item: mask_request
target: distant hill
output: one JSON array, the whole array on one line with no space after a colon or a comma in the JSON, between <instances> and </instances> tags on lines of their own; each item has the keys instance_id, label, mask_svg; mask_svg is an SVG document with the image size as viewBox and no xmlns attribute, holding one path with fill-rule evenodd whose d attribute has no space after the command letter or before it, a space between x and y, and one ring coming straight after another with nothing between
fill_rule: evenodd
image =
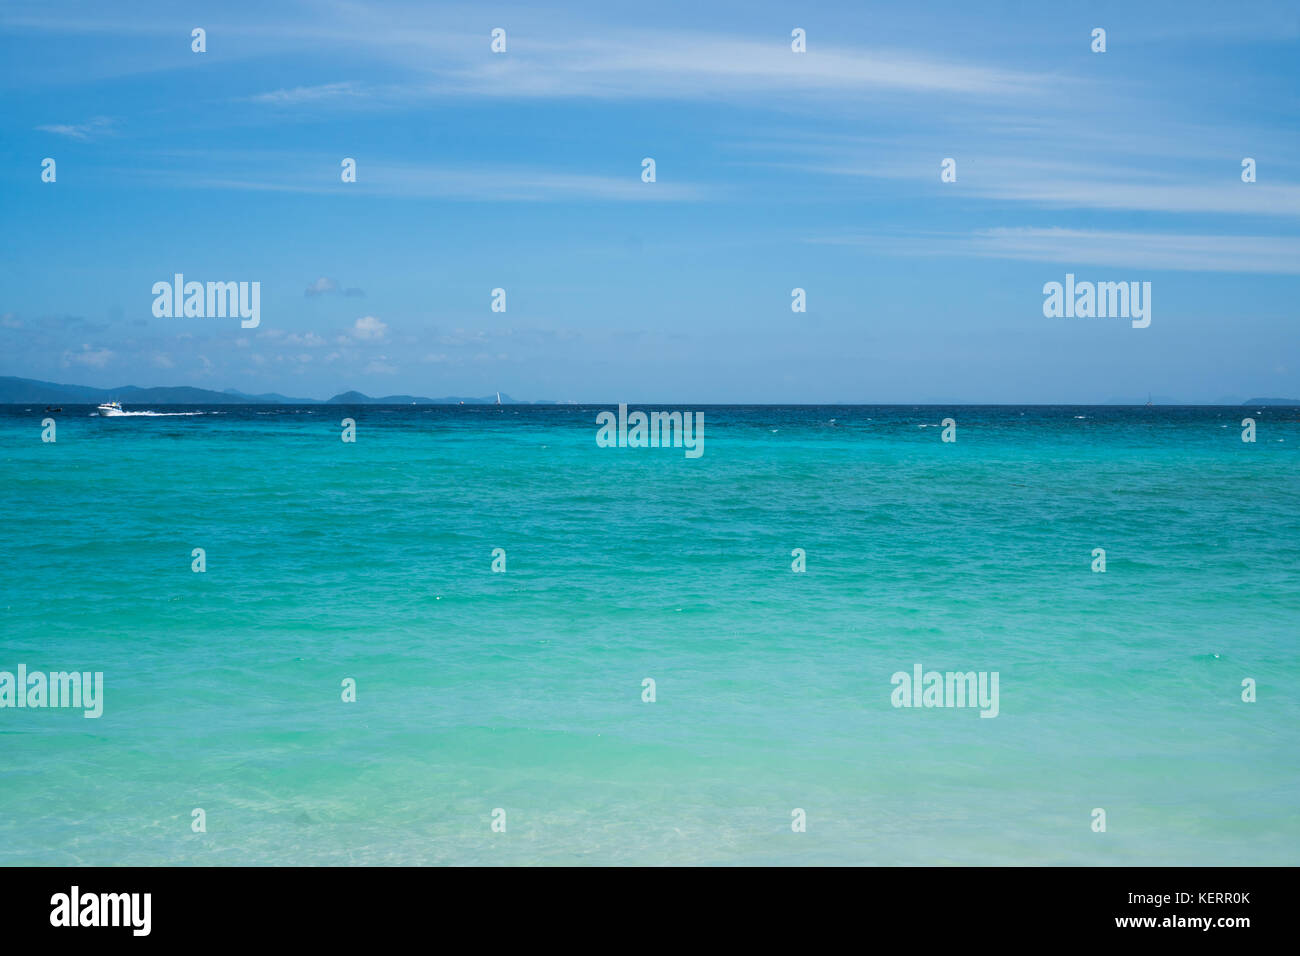
<instances>
[{"instance_id":1,"label":"distant hill","mask_svg":"<svg viewBox=\"0 0 1300 956\"><path fill-rule=\"evenodd\" d=\"M233 389L225 389L223 393L238 397L242 403L248 403L252 404L261 403L286 404L319 404L319 400L313 399L288 397L278 393L266 393L254 395L246 393Z\"/></svg>"},{"instance_id":2,"label":"distant hill","mask_svg":"<svg viewBox=\"0 0 1300 956\"><path fill-rule=\"evenodd\" d=\"M0 403L71 404L94 404L113 399L129 404L241 404L251 402L250 398L234 394L193 387L166 387L144 388L133 386L124 386L108 389L54 383L10 377L0 377Z\"/></svg>"},{"instance_id":3,"label":"distant hill","mask_svg":"<svg viewBox=\"0 0 1300 956\"><path fill-rule=\"evenodd\" d=\"M1152 405L1176 405L1189 404L1180 399L1169 396L1154 395L1138 397L1112 397L1102 404L1109 405L1134 406L1145 406L1149 400Z\"/></svg>"},{"instance_id":4,"label":"distant hill","mask_svg":"<svg viewBox=\"0 0 1300 956\"><path fill-rule=\"evenodd\" d=\"M431 398L407 395L392 395L380 397L371 397L356 391L349 391L332 397L325 402L329 404L480 404L496 404L496 396L482 397L453 397ZM531 404L516 400L502 393L501 404ZM538 402L533 404L555 404L552 402Z\"/></svg>"},{"instance_id":5,"label":"distant hill","mask_svg":"<svg viewBox=\"0 0 1300 956\"><path fill-rule=\"evenodd\" d=\"M1253 405L1258 406L1300 406L1300 400L1281 398L1252 398L1242 402L1239 397L1229 396L1218 399L1212 403L1203 403L1225 406ZM1169 397L1156 395L1151 399L1152 405L1201 405L1201 402L1187 402ZM1147 400L1129 400L1113 398L1106 402L1107 405L1145 405Z\"/></svg>"},{"instance_id":6,"label":"distant hill","mask_svg":"<svg viewBox=\"0 0 1300 956\"><path fill-rule=\"evenodd\" d=\"M2 377L0 381L0 403L97 403L103 400L104 390L81 386L58 385L46 382L8 377Z\"/></svg>"},{"instance_id":7,"label":"distant hill","mask_svg":"<svg viewBox=\"0 0 1300 956\"><path fill-rule=\"evenodd\" d=\"M96 404L109 400L119 400L125 405L201 405L268 404L289 405L314 404L495 404L496 396L476 398L458 397L429 398L405 395L395 395L375 398L356 391L345 392L326 400L288 397L275 393L252 395L230 389L219 391L187 386L171 387L152 387L124 386L108 389L61 384L0 375L0 404ZM502 393L501 404L530 404L513 399ZM531 404L554 404L550 401Z\"/></svg>"}]
</instances>

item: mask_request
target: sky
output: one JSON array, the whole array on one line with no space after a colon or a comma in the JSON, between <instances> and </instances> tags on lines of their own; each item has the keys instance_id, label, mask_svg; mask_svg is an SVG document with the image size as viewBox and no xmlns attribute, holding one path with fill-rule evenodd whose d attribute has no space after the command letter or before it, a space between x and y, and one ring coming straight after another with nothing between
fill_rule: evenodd
<instances>
[{"instance_id":1,"label":"sky","mask_svg":"<svg viewBox=\"0 0 1300 956\"><path fill-rule=\"evenodd\" d=\"M665 403L1080 403L1156 399L1213 402L1300 395L1300 6L1294 3L640 3L66 2L0 3L0 374L98 387L184 385L322 398L353 388L374 395L507 395L526 400ZM237 317L155 317L153 286L179 272L189 281L259 282L260 325L244 329ZM1150 321L1044 316L1045 283L1150 282ZM1242 159L1255 159L1256 182L1242 182ZM342 181L343 159L356 160L356 182ZM1106 52L1093 52L1093 29L1105 29ZM792 311L793 289L805 290L806 312ZM206 52L192 51L194 28L205 30ZM505 289L505 311L492 311L493 289ZM44 159L55 159L55 182L42 181ZM806 52L792 51L792 30L806 35ZM655 160L655 181L643 182L643 159ZM491 50L496 28L505 31L505 53ZM949 157L957 179L940 179Z\"/></svg>"}]
</instances>

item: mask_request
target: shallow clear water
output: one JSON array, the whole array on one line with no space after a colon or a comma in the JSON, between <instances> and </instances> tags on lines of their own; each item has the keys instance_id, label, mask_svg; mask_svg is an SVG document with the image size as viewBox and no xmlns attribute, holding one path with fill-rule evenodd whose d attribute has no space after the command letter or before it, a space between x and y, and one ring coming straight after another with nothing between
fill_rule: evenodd
<instances>
[{"instance_id":1,"label":"shallow clear water","mask_svg":"<svg viewBox=\"0 0 1300 956\"><path fill-rule=\"evenodd\" d=\"M0 670L104 672L104 716L94 721L73 710L0 709L0 864L459 863L1300 864L1300 654L1300 410L1267 408L705 407L705 451L596 447L596 407L220 407L198 416L105 418L65 405L55 443L41 442L41 408L0 408ZM999 716L987 720L970 708L893 708L891 674L924 669L999 672ZM1244 414L1260 423L1256 444L1239 440ZM957 419L957 443L941 443L939 421ZM356 444L339 441L344 416L358 421ZM807 573L791 573L792 548L807 550ZM207 833L191 833L192 808L207 811ZM807 811L807 833L791 832L791 809ZM1092 808L1107 810L1107 832L1090 830ZM206 549L207 572L191 572L192 548ZM1258 702L1242 702L1242 679L1257 680ZM507 809L507 833L490 830L495 807ZM1107 549L1107 573L1091 572L1095 547ZM492 573L492 549L506 549L507 572ZM355 678L358 701L343 703L340 682ZM642 679L656 680L657 701L642 702Z\"/></svg>"}]
</instances>

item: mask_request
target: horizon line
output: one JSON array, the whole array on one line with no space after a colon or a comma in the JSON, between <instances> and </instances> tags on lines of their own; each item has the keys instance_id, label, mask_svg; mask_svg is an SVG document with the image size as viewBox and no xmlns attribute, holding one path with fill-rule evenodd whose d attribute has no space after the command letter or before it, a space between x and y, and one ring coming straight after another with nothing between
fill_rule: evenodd
<instances>
[{"instance_id":1,"label":"horizon line","mask_svg":"<svg viewBox=\"0 0 1300 956\"><path fill-rule=\"evenodd\" d=\"M271 391L255 394L232 388L218 389L194 385L119 386L109 387L60 383L3 374L0 380L46 388L85 390L102 393L96 400L38 397L15 401L0 400L0 406L24 406L36 404L98 405L100 399L121 400L121 396L112 394L187 389L227 398L248 399L253 401L179 401L161 396L143 399L149 404L167 406L202 405L264 405L301 406L325 404L344 405L384 405L402 407L413 405L464 405L468 406L525 405L556 406L641 406L654 405L708 407L1114 407L1236 407L1260 404L1279 406L1300 406L1300 398L1276 396L1253 396L1244 400L1204 402L1171 400L1165 395L1157 403L1148 392L1148 401L994 401L948 400L896 401L800 401L793 402L663 401L517 399L508 395L503 402L501 390L495 389L496 402L489 397L440 396L436 398L425 395L399 394L373 396L356 389L346 389L327 398L294 397ZM363 401L339 400L352 395L359 396ZM285 401L277 401L263 396L277 396Z\"/></svg>"}]
</instances>

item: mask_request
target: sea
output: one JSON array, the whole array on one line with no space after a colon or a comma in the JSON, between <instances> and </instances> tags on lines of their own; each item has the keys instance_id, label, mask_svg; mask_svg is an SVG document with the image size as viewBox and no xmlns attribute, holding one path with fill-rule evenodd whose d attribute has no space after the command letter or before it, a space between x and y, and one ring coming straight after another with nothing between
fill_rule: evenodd
<instances>
[{"instance_id":1,"label":"sea","mask_svg":"<svg viewBox=\"0 0 1300 956\"><path fill-rule=\"evenodd\" d=\"M142 407L100 418L92 406L0 406L0 671L102 673L101 716L73 707L0 706L0 864L13 865L1293 865L1300 864L1300 409L1257 406L633 406L703 413L704 452L597 444L599 405ZM997 707L925 705L898 690L900 674L997 675Z\"/></svg>"}]
</instances>

